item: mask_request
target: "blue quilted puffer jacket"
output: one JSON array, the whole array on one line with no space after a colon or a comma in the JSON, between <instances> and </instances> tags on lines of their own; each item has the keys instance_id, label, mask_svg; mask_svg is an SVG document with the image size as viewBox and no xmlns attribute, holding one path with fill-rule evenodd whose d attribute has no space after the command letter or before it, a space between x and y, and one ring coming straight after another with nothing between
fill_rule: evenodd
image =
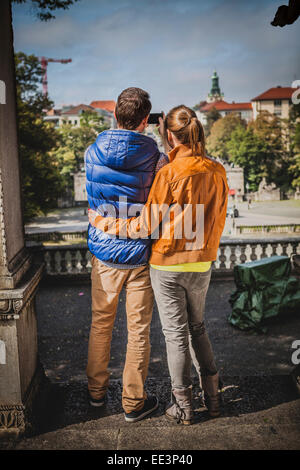
<instances>
[{"instance_id":1,"label":"blue quilted puffer jacket","mask_svg":"<svg viewBox=\"0 0 300 470\"><path fill-rule=\"evenodd\" d=\"M160 156L156 142L149 137L133 131L115 129L102 132L97 139L87 150L85 154L86 180L86 187L89 206L103 215L112 215L125 218L131 207L130 216L140 213L138 211L146 201L154 178L156 164ZM133 240L111 236L90 225L88 231L88 245L90 252L103 262L135 266L146 264L150 256L151 246L151 238Z\"/></svg>"}]
</instances>

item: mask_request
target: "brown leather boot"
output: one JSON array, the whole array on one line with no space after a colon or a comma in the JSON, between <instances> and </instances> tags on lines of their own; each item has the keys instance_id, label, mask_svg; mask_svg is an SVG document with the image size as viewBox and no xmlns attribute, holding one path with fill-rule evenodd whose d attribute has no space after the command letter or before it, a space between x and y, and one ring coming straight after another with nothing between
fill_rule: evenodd
<instances>
[{"instance_id":1,"label":"brown leather boot","mask_svg":"<svg viewBox=\"0 0 300 470\"><path fill-rule=\"evenodd\" d=\"M214 418L220 416L221 412L220 408L221 404L219 389L219 374L217 373L212 376L202 376L202 384L205 396L205 402L209 412L209 415Z\"/></svg>"},{"instance_id":2,"label":"brown leather boot","mask_svg":"<svg viewBox=\"0 0 300 470\"><path fill-rule=\"evenodd\" d=\"M165 415L170 419L176 419L178 424L188 425L192 424L193 420L192 397L192 386L185 389L172 389L172 401L171 406L167 409Z\"/></svg>"}]
</instances>

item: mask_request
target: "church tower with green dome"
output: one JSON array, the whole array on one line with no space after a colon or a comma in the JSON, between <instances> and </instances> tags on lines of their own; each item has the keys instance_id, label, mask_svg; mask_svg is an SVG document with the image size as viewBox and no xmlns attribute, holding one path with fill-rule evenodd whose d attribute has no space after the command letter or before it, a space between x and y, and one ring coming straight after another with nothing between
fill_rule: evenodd
<instances>
[{"instance_id":1,"label":"church tower with green dome","mask_svg":"<svg viewBox=\"0 0 300 470\"><path fill-rule=\"evenodd\" d=\"M224 99L224 94L222 93L221 92L219 84L219 78L216 71L214 71L214 72L211 78L212 78L212 86L207 98L207 102L212 102L219 101Z\"/></svg>"}]
</instances>

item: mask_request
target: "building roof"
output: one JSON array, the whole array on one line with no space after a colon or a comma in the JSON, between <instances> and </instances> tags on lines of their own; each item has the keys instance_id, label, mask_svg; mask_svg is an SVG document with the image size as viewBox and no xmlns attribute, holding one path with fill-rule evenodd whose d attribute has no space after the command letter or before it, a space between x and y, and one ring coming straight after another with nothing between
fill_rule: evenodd
<instances>
[{"instance_id":1,"label":"building roof","mask_svg":"<svg viewBox=\"0 0 300 470\"><path fill-rule=\"evenodd\" d=\"M107 100L101 101L101 100L99 101L93 101L89 104L94 108L101 109L103 109L110 112L114 112L116 104L116 102L112 100Z\"/></svg>"},{"instance_id":2,"label":"building roof","mask_svg":"<svg viewBox=\"0 0 300 470\"><path fill-rule=\"evenodd\" d=\"M252 110L252 105L250 102L236 103L235 102L229 103L222 100L218 101L216 101L211 103L207 103L202 106L200 106L200 111L203 112L207 112L214 108L218 111L237 111L248 110Z\"/></svg>"},{"instance_id":3,"label":"building roof","mask_svg":"<svg viewBox=\"0 0 300 470\"><path fill-rule=\"evenodd\" d=\"M58 110L53 108L49 110L48 110L46 114L48 116L56 116L60 115L61 110Z\"/></svg>"},{"instance_id":4,"label":"building roof","mask_svg":"<svg viewBox=\"0 0 300 470\"><path fill-rule=\"evenodd\" d=\"M93 111L93 107L88 105L82 104L75 106L68 110L61 113L61 114L66 115L75 115L79 114L80 111Z\"/></svg>"},{"instance_id":5,"label":"building roof","mask_svg":"<svg viewBox=\"0 0 300 470\"><path fill-rule=\"evenodd\" d=\"M289 99L291 98L294 91L296 91L296 88L288 87L284 87L278 86L269 89L251 100L252 101L275 100L273 99Z\"/></svg>"}]
</instances>

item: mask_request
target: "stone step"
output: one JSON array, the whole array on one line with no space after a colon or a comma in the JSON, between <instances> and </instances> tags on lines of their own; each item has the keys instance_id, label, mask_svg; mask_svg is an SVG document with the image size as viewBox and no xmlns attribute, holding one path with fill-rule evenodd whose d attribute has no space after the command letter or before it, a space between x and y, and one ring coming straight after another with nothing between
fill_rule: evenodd
<instances>
[{"instance_id":1,"label":"stone step","mask_svg":"<svg viewBox=\"0 0 300 470\"><path fill-rule=\"evenodd\" d=\"M222 416L217 419L210 419L206 408L201 407L198 396L199 386L195 377L193 390L195 415L195 425L186 427L166 419L164 412L170 396L170 381L168 377L148 378L146 384L147 394L156 394L160 402L159 408L151 417L134 424L125 422L121 402L122 383L120 379L111 380L107 404L104 408L92 408L87 402L87 382L82 380L49 385L47 402L44 407L43 419L34 432L17 443L2 444L2 448L33 449L188 449L300 449L300 400L295 386L290 376L253 376L251 377L223 377L224 386L222 394L223 400Z\"/></svg>"},{"instance_id":2,"label":"stone step","mask_svg":"<svg viewBox=\"0 0 300 470\"><path fill-rule=\"evenodd\" d=\"M15 449L33 449L37 450L58 449L90 450L94 449L117 450L167 449L174 450L193 450L242 449L291 450L300 449L300 399L259 412L247 414L236 417L223 417L216 419L203 420L192 426L183 426L171 423L163 416L155 416L135 424L125 423L122 415L115 415L111 426L104 426L101 418L88 422L75 424L33 437L24 439L16 445Z\"/></svg>"}]
</instances>

